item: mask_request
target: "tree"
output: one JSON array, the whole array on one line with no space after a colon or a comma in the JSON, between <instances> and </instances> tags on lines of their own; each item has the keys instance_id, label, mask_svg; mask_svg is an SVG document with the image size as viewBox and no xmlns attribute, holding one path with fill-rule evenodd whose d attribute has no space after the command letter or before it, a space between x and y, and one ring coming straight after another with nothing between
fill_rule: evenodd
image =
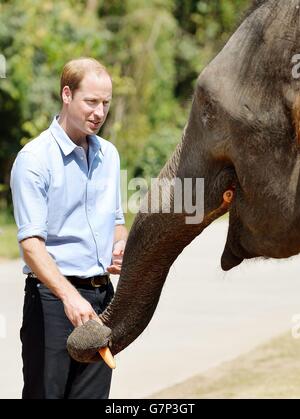
<instances>
[{"instance_id":1,"label":"tree","mask_svg":"<svg viewBox=\"0 0 300 419\"><path fill-rule=\"evenodd\" d=\"M3 0L0 4L0 51L7 59L7 79L0 79L0 183L8 185L11 163L20 147L48 127L54 114L60 109L59 86L59 75L66 60L82 56L93 56L106 64L114 80L114 95L112 111L101 135L114 143L120 151L122 166L129 170L129 175L155 176L169 156L176 143L180 141L181 133L189 111L194 84L199 73L220 47L225 43L249 0L109 0L62 0L58 2L51 0L40 1L36 0Z\"/></svg>"},{"instance_id":2,"label":"tree","mask_svg":"<svg viewBox=\"0 0 300 419\"><path fill-rule=\"evenodd\" d=\"M0 116L1 120L0 135L1 146L0 151L0 182L8 184L10 167L17 151L23 145L42 131L48 126L53 116L59 109L59 75L65 62L69 59L83 55L91 55L101 59L106 53L108 32L95 15L88 10L85 5L72 0L50 1L41 2L36 0L13 0L0 4L0 51L6 57L7 65L7 78L0 81Z\"/></svg>"}]
</instances>

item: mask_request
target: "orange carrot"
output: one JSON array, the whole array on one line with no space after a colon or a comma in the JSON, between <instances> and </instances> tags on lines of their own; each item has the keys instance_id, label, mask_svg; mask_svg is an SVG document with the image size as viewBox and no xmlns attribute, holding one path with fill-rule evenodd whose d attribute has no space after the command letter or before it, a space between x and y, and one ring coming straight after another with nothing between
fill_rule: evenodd
<instances>
[{"instance_id":1,"label":"orange carrot","mask_svg":"<svg viewBox=\"0 0 300 419\"><path fill-rule=\"evenodd\" d=\"M115 369L116 368L116 364L112 354L111 353L110 349L108 347L104 347L99 349L99 353L105 362L111 369Z\"/></svg>"}]
</instances>

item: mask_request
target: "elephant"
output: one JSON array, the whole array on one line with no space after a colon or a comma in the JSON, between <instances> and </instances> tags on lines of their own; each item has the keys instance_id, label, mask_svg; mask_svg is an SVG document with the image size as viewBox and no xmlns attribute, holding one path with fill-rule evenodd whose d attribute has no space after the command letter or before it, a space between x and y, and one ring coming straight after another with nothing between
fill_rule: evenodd
<instances>
[{"instance_id":1,"label":"elephant","mask_svg":"<svg viewBox=\"0 0 300 419\"><path fill-rule=\"evenodd\" d=\"M84 325L75 329L68 340L68 348L71 355L84 362L91 362L100 359L95 348L109 346L113 354L120 352L138 337L148 325L155 311L165 281L171 266L183 249L213 221L229 211L229 224L227 238L221 261L222 270L227 271L239 265L244 259L257 258L288 258L300 252L300 86L297 63L297 55L300 51L300 0L256 0L242 23L221 51L206 67L198 77L189 117L180 142L158 177L166 186L163 192L174 204L174 194L166 187L172 179L204 179L204 217L199 223L186 223L186 212L139 212L132 226L125 251L121 275L115 295L111 303L100 316L103 327L95 321L89 331L93 336L93 346L88 347ZM232 201L224 205L224 194L229 190L234 195ZM151 189L144 200L156 199Z\"/></svg>"}]
</instances>

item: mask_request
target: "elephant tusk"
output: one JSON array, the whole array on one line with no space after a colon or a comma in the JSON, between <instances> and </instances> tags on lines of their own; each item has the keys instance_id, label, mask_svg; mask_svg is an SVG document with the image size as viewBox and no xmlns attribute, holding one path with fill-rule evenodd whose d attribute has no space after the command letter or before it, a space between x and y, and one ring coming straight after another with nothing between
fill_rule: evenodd
<instances>
[{"instance_id":1,"label":"elephant tusk","mask_svg":"<svg viewBox=\"0 0 300 419\"><path fill-rule=\"evenodd\" d=\"M99 351L98 351L101 356L106 364L112 369L114 369L116 368L116 364L113 356L109 348L108 347L104 347L104 348L99 349Z\"/></svg>"}]
</instances>

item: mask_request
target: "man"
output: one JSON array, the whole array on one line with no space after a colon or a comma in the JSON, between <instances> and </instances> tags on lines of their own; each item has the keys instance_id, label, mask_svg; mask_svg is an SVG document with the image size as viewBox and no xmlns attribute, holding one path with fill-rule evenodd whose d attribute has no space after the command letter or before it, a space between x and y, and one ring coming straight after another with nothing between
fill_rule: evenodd
<instances>
[{"instance_id":1,"label":"man","mask_svg":"<svg viewBox=\"0 0 300 419\"><path fill-rule=\"evenodd\" d=\"M61 78L61 90L62 108L59 116L55 117L50 127L22 149L17 157L12 170L11 181L15 217L18 228L18 238L22 255L26 265L23 271L27 276L21 333L24 383L23 398L70 399L82 398L91 399L108 398L111 379L111 369L103 362L92 364L80 364L70 358L66 349L66 341L73 328L83 324L90 319L99 320L97 315L103 311L113 296L113 289L108 273L116 274L120 272L127 235L120 200L120 173L118 152L112 144L96 135L106 120L112 96L112 81L106 69L96 60L89 58L81 58L68 62L64 67Z\"/></svg>"}]
</instances>

